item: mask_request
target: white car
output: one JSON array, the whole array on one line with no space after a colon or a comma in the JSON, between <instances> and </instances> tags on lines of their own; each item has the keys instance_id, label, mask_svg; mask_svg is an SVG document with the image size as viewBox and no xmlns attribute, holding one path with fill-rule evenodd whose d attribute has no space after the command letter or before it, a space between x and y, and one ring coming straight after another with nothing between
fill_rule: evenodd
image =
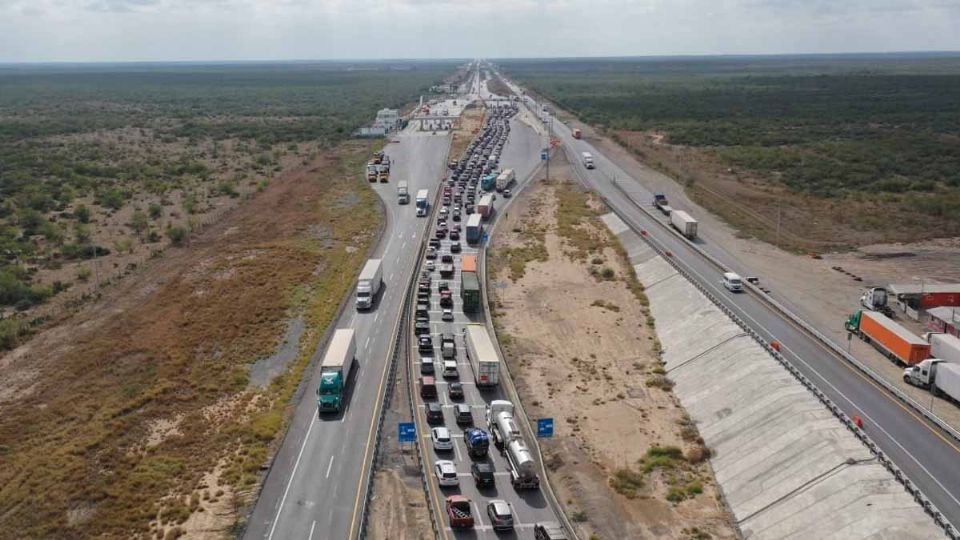
<instances>
[{"instance_id":1,"label":"white car","mask_svg":"<svg viewBox=\"0 0 960 540\"><path fill-rule=\"evenodd\" d=\"M444 360L443 365L442 376L445 378L459 378L459 374L456 360Z\"/></svg>"},{"instance_id":2,"label":"white car","mask_svg":"<svg viewBox=\"0 0 960 540\"><path fill-rule=\"evenodd\" d=\"M439 460L435 462L434 472L438 482L441 487L445 487L458 486L459 484L456 467L454 463L448 460Z\"/></svg>"},{"instance_id":3,"label":"white car","mask_svg":"<svg viewBox=\"0 0 960 540\"><path fill-rule=\"evenodd\" d=\"M443 321L453 321L454 319L454 314L452 308L444 308L442 312L442 317L441 317Z\"/></svg>"},{"instance_id":4,"label":"white car","mask_svg":"<svg viewBox=\"0 0 960 540\"><path fill-rule=\"evenodd\" d=\"M453 442L449 430L445 427L436 427L431 430L431 435L434 451L449 451L453 450Z\"/></svg>"},{"instance_id":5,"label":"white car","mask_svg":"<svg viewBox=\"0 0 960 540\"><path fill-rule=\"evenodd\" d=\"M435 271L435 262L432 260L427 260L425 264L425 269L431 272Z\"/></svg>"}]
</instances>

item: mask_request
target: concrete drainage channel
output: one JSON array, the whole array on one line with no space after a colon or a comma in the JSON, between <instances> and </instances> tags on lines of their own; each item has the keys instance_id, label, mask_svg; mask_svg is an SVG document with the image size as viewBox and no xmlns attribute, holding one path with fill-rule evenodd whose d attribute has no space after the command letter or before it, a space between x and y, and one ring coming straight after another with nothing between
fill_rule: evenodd
<instances>
[{"instance_id":1,"label":"concrete drainage channel","mask_svg":"<svg viewBox=\"0 0 960 540\"><path fill-rule=\"evenodd\" d=\"M846 414L821 391L788 360L767 341L758 334L737 315L727 307L679 264L672 256L649 235L641 234L642 227L633 222L626 216L617 211L610 201L604 201L615 215L678 273L698 289L700 293L716 306L748 335L765 350L829 410L831 414L841 421L847 428L892 475L943 531L947 537L955 540L960 539L960 535L941 513L906 476ZM700 250L697 246L690 243L694 251L721 270L726 270L719 262ZM819 340L825 339L808 325L797 323L803 328L812 330L811 334ZM775 304L777 309L795 321L799 318ZM774 302L763 294L753 290L753 293L769 302ZM588 186L579 169L575 168L583 185ZM652 215L647 209L637 205L644 212ZM666 228L659 220L654 220ZM628 195L628 199L636 204Z\"/></svg>"},{"instance_id":2,"label":"concrete drainage channel","mask_svg":"<svg viewBox=\"0 0 960 540\"><path fill-rule=\"evenodd\" d=\"M960 533L943 514L906 476L852 420L797 368L776 349L688 274L672 257L664 257L677 271L692 283L708 298L741 327L758 343L763 347L801 383L823 403L877 458L944 532L951 539L960 540ZM893 395L941 429L956 441L960 441L960 434L941 419L922 406L844 350L787 308L750 283L745 283L750 293L782 314L805 332ZM633 199L618 183L614 185L638 208L663 226L670 233L681 239L697 254L721 271L727 270L720 262L668 226L662 224L654 214ZM663 257L664 250L648 235L639 235ZM637 233L639 227L628 222L627 217L614 212Z\"/></svg>"}]
</instances>

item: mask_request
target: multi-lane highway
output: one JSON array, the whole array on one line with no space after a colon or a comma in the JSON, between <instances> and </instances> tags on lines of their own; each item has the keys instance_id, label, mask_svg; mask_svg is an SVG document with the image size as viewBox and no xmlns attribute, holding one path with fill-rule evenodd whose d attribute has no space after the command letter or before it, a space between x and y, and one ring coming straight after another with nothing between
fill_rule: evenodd
<instances>
[{"instance_id":1,"label":"multi-lane highway","mask_svg":"<svg viewBox=\"0 0 960 540\"><path fill-rule=\"evenodd\" d=\"M335 324L335 328L352 328L356 330L358 364L350 378L350 393L345 412L332 417L318 416L314 392L318 384L319 369L314 369L296 408L291 425L276 456L248 522L244 537L249 539L330 538L349 538L356 534L360 518L359 514L366 488L366 468L370 466L374 429L380 413L380 398L388 361L388 352L394 339L401 306L415 263L415 255L428 220L416 217L412 198L418 189L427 188L434 194L444 173L450 138L446 132L431 133L409 130L400 134L384 151L391 156L392 168L389 182L370 185L383 200L386 211L386 227L373 257L383 258L383 286L373 310L357 313L351 301ZM411 204L397 205L397 183L406 179L411 195ZM326 352L321 344L315 353L315 360ZM451 114L460 109L450 104Z\"/></svg>"},{"instance_id":2,"label":"multi-lane highway","mask_svg":"<svg viewBox=\"0 0 960 540\"><path fill-rule=\"evenodd\" d=\"M690 243L668 229L664 218L640 208L651 204L652 194L586 141L573 138L571 129L556 120L552 123L554 134L561 140L584 183L604 197L617 213L632 227L649 231L653 239L673 254L677 262L764 338L780 341L784 355L850 416L857 415L864 419L866 432L954 524L960 523L960 456L958 445L932 425L753 294L732 295L718 283L722 271L696 253ZM710 231L698 231L697 246L747 276L750 272L739 267L734 258L711 239ZM579 158L581 152L592 152L596 169L587 170Z\"/></svg>"},{"instance_id":3,"label":"multi-lane highway","mask_svg":"<svg viewBox=\"0 0 960 540\"><path fill-rule=\"evenodd\" d=\"M413 397L417 415L417 425L428 471L430 500L441 520L441 536L492 538L497 537L487 516L487 503L497 499L508 501L514 517L514 531L505 536L519 538L532 538L535 523L547 521L557 521L557 516L540 490L517 490L511 484L506 458L491 445L489 456L475 461L469 457L463 440L464 426L457 425L454 413L457 404L468 404L473 415L473 425L487 430L483 415L490 401L509 398L501 386L480 390L476 385L475 377L465 353L464 326L470 323L484 323L484 312L469 314L463 312L460 291L461 262L464 255L478 256L478 249L458 240L463 251L451 253L451 239L440 238L437 256L451 255L454 260L454 276L442 278L438 269L426 272L430 277L430 334L438 346L443 335L454 336L457 347L456 355L458 374L457 379L445 379L440 372L441 353L438 347L433 355L420 353L414 344L410 372L417 377L423 375L421 361L424 356L436 359L437 400L424 400L416 392ZM515 117L510 121L511 131L500 160L500 169L513 168L519 181L514 190L526 183L538 165L539 151L544 142L539 134L521 119ZM445 496L460 494L470 498L475 525L471 530L453 532L443 512ZM443 415L443 425L451 432L454 445L452 450L434 450L431 438L431 426L426 422L425 411L427 402L440 404ZM433 473L433 466L439 460L453 461L459 482L456 487L441 487ZM471 465L475 462L487 462L494 470L495 486L478 489L471 475ZM438 289L441 282L448 284L453 293L453 321L443 321ZM459 382L463 389L463 399L450 399L449 390L451 382ZM477 92L486 99L493 99L482 82ZM494 204L501 212L509 201L501 196ZM435 221L430 233L434 236L437 226ZM501 369L502 377L507 375L506 369Z\"/></svg>"}]
</instances>

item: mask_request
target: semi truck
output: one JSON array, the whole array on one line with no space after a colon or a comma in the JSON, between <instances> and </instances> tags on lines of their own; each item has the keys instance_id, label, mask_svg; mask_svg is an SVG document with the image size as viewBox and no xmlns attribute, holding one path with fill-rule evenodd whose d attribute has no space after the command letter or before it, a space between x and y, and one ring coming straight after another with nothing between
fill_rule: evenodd
<instances>
[{"instance_id":1,"label":"semi truck","mask_svg":"<svg viewBox=\"0 0 960 540\"><path fill-rule=\"evenodd\" d=\"M493 172L481 178L481 189L488 192L494 190L496 185L496 180L498 176L498 173Z\"/></svg>"},{"instance_id":2,"label":"semi truck","mask_svg":"<svg viewBox=\"0 0 960 540\"><path fill-rule=\"evenodd\" d=\"M929 357L930 349L930 344L887 317L877 312L864 310L858 310L849 316L845 324L846 330L868 343L872 344L883 354L900 365L912 365L917 364Z\"/></svg>"},{"instance_id":3,"label":"semi truck","mask_svg":"<svg viewBox=\"0 0 960 540\"><path fill-rule=\"evenodd\" d=\"M515 181L515 171L512 169L505 169L497 176L495 188L497 192L501 192L505 189L508 189Z\"/></svg>"},{"instance_id":4,"label":"semi truck","mask_svg":"<svg viewBox=\"0 0 960 540\"><path fill-rule=\"evenodd\" d=\"M672 210L668 203L667 197L662 193L655 193L653 202L654 206L664 214L668 216L671 214Z\"/></svg>"},{"instance_id":5,"label":"semi truck","mask_svg":"<svg viewBox=\"0 0 960 540\"><path fill-rule=\"evenodd\" d=\"M382 283L382 259L369 259L365 264L359 276L356 291L356 306L357 310L372 309L375 298L381 287Z\"/></svg>"},{"instance_id":6,"label":"semi truck","mask_svg":"<svg viewBox=\"0 0 960 540\"><path fill-rule=\"evenodd\" d=\"M465 232L466 234L466 240L468 244L476 244L480 242L482 237L482 226L481 221L482 217L477 212L468 216Z\"/></svg>"},{"instance_id":7,"label":"semi truck","mask_svg":"<svg viewBox=\"0 0 960 540\"><path fill-rule=\"evenodd\" d=\"M350 372L355 361L356 347L354 329L336 329L321 364L320 382L317 391L318 413L335 412L341 411L344 405L346 388Z\"/></svg>"},{"instance_id":8,"label":"semi truck","mask_svg":"<svg viewBox=\"0 0 960 540\"><path fill-rule=\"evenodd\" d=\"M581 159L583 164L586 169L594 169L595 166L592 154L589 152L581 152Z\"/></svg>"},{"instance_id":9,"label":"semi truck","mask_svg":"<svg viewBox=\"0 0 960 540\"><path fill-rule=\"evenodd\" d=\"M417 210L417 217L426 217L429 205L428 199L429 195L429 191L426 189L420 189L417 193L415 202Z\"/></svg>"},{"instance_id":10,"label":"semi truck","mask_svg":"<svg viewBox=\"0 0 960 540\"><path fill-rule=\"evenodd\" d=\"M376 182L378 177L379 168L375 161L372 160L367 163L367 177L368 181L372 182Z\"/></svg>"},{"instance_id":11,"label":"semi truck","mask_svg":"<svg viewBox=\"0 0 960 540\"><path fill-rule=\"evenodd\" d=\"M684 211L678 210L672 210L670 213L670 217L671 225L687 238L694 239L697 235L697 221Z\"/></svg>"},{"instance_id":12,"label":"semi truck","mask_svg":"<svg viewBox=\"0 0 960 540\"><path fill-rule=\"evenodd\" d=\"M486 417L487 427L497 448L503 450L510 441L520 437L520 432L513 418L514 405L510 402L505 400L495 400L490 403L486 410Z\"/></svg>"},{"instance_id":13,"label":"semi truck","mask_svg":"<svg viewBox=\"0 0 960 540\"><path fill-rule=\"evenodd\" d=\"M400 181L397 183L398 203L404 205L409 203L409 190L407 181Z\"/></svg>"},{"instance_id":14,"label":"semi truck","mask_svg":"<svg viewBox=\"0 0 960 540\"><path fill-rule=\"evenodd\" d=\"M480 324L467 324L465 328L465 339L467 356L474 374L477 387L483 387L496 386L499 382L500 361L496 350L484 325Z\"/></svg>"},{"instance_id":15,"label":"semi truck","mask_svg":"<svg viewBox=\"0 0 960 540\"><path fill-rule=\"evenodd\" d=\"M950 334L930 332L923 335L925 339L930 345L930 355L932 358L939 359L952 364L956 364L960 365L960 339Z\"/></svg>"},{"instance_id":16,"label":"semi truck","mask_svg":"<svg viewBox=\"0 0 960 540\"><path fill-rule=\"evenodd\" d=\"M575 128L572 130L572 134L573 138L577 139L581 139L582 137L582 133L580 129L579 128Z\"/></svg>"},{"instance_id":17,"label":"semi truck","mask_svg":"<svg viewBox=\"0 0 960 540\"><path fill-rule=\"evenodd\" d=\"M536 463L529 449L523 439L518 437L507 444L506 456L511 475L511 482L515 489L539 489L539 480Z\"/></svg>"},{"instance_id":18,"label":"semi truck","mask_svg":"<svg viewBox=\"0 0 960 540\"><path fill-rule=\"evenodd\" d=\"M479 202L477 206L477 211L484 220L488 220L493 212L493 194L486 194L480 198Z\"/></svg>"},{"instance_id":19,"label":"semi truck","mask_svg":"<svg viewBox=\"0 0 960 540\"><path fill-rule=\"evenodd\" d=\"M479 281L476 273L461 270L461 283L460 294L462 301L462 308L465 313L473 313L479 311L480 301L480 292Z\"/></svg>"},{"instance_id":20,"label":"semi truck","mask_svg":"<svg viewBox=\"0 0 960 540\"><path fill-rule=\"evenodd\" d=\"M941 359L932 358L924 360L919 363L904 370L903 375L904 381L912 385L927 389L936 396L947 397L955 401L960 401L960 366Z\"/></svg>"}]
</instances>

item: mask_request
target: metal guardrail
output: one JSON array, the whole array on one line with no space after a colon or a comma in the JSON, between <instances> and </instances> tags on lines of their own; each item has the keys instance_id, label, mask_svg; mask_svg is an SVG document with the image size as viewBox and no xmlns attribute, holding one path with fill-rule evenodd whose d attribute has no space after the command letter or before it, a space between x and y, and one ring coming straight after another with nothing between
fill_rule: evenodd
<instances>
[{"instance_id":1,"label":"metal guardrail","mask_svg":"<svg viewBox=\"0 0 960 540\"><path fill-rule=\"evenodd\" d=\"M368 533L369 506L375 474L375 467L380 455L387 404L392 394L399 357L409 366L410 347L409 336L409 311L419 273L420 263L426 250L429 234L423 234L421 239L415 260L416 270L412 273L407 286L399 317L394 329L395 338L387 355L391 364L388 368L390 377L380 398L380 409L374 441L374 451L367 474L366 487L358 531L356 538L365 539ZM427 490L427 478L421 457L419 435L415 440L417 460L430 517L435 536L439 539L439 523L433 507L429 502L429 494ZM439 203L441 190L437 188L427 221L427 233L435 217L435 212ZM412 399L407 399L412 420L416 420ZM411 377L406 377L408 385L408 393L413 391ZM444 159L445 164L449 155L449 144Z\"/></svg>"},{"instance_id":2,"label":"metal guardrail","mask_svg":"<svg viewBox=\"0 0 960 540\"><path fill-rule=\"evenodd\" d=\"M944 532L951 540L960 540L960 534L936 507L906 476L852 420L797 368L750 326L709 291L677 262L674 257L666 255L666 250L649 235L640 234L642 227L620 212L603 194L598 194L617 216L678 272L697 288L701 293L719 308L759 344L820 401L855 435L904 488ZM684 238L695 251L720 269L726 269L718 261L704 252L696 245ZM649 215L655 217L649 210L636 203L618 184L618 189L626 195L628 199ZM801 328L810 329L819 340L826 338L803 321ZM777 303L775 307L792 318L797 317ZM672 233L675 233L658 219L653 220Z\"/></svg>"}]
</instances>

